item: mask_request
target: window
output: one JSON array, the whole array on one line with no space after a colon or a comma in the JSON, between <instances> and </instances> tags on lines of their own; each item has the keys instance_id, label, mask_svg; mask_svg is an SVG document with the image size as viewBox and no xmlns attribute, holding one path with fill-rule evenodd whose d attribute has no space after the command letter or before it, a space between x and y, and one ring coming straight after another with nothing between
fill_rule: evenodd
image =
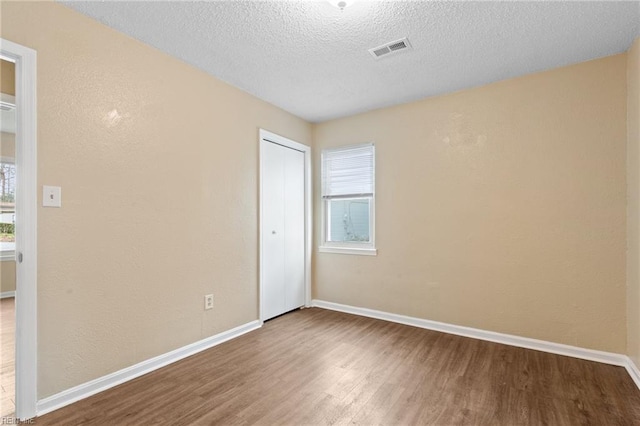
<instances>
[{"instance_id":1,"label":"window","mask_svg":"<svg viewBox=\"0 0 640 426\"><path fill-rule=\"evenodd\" d=\"M15 191L16 167L13 162L2 160L0 163L0 256L2 260L13 259L15 252Z\"/></svg>"},{"instance_id":2,"label":"window","mask_svg":"<svg viewBox=\"0 0 640 426\"><path fill-rule=\"evenodd\" d=\"M333 149L323 150L321 159L322 167L323 242L320 248L321 252L376 255L374 234L375 150L372 143Z\"/></svg>"}]
</instances>

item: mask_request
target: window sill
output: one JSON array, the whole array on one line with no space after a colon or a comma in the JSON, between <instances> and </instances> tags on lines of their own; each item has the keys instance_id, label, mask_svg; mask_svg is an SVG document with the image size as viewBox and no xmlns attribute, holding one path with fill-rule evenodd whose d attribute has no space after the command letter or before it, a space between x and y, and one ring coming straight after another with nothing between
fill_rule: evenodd
<instances>
[{"instance_id":1,"label":"window sill","mask_svg":"<svg viewBox=\"0 0 640 426\"><path fill-rule=\"evenodd\" d=\"M354 255L377 256L377 249L373 248L363 248L341 247L335 247L321 246L317 249L322 253L347 254Z\"/></svg>"},{"instance_id":2,"label":"window sill","mask_svg":"<svg viewBox=\"0 0 640 426\"><path fill-rule=\"evenodd\" d=\"M0 261L15 261L15 251L13 250L9 251L1 251L0 254Z\"/></svg>"}]
</instances>

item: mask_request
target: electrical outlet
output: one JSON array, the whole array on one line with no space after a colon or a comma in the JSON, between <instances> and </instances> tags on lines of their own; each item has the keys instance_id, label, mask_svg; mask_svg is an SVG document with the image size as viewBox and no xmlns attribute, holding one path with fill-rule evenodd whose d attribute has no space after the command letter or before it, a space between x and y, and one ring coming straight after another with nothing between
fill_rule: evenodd
<instances>
[{"instance_id":1,"label":"electrical outlet","mask_svg":"<svg viewBox=\"0 0 640 426\"><path fill-rule=\"evenodd\" d=\"M209 310L213 308L213 294L208 294L207 296L206 294L204 298L205 302L205 310Z\"/></svg>"}]
</instances>

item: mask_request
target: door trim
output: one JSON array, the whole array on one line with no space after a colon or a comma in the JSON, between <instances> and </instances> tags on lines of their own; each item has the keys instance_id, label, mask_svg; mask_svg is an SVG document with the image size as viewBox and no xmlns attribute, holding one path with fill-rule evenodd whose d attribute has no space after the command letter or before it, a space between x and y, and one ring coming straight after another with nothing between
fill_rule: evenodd
<instances>
[{"instance_id":1,"label":"door trim","mask_svg":"<svg viewBox=\"0 0 640 426\"><path fill-rule=\"evenodd\" d=\"M16 254L22 253L23 262L16 265L16 275L17 287L16 302L15 379L16 417L22 420L30 419L36 416L37 396L37 205L37 143L36 50L0 38L0 56L15 63L16 85L16 165L19 172L19 178L16 183Z\"/></svg>"},{"instance_id":2,"label":"door trim","mask_svg":"<svg viewBox=\"0 0 640 426\"><path fill-rule=\"evenodd\" d=\"M304 154L305 180L304 188L305 192L305 216L304 220L305 226L305 290L305 307L311 307L311 251L312 247L311 242L312 225L311 218L311 147L289 139L260 128L259 133L259 201L259 308L259 317L260 321L264 321L263 296L264 285L263 272L263 242L262 231L263 225L262 221L263 217L263 190L262 186L263 182L263 172L264 168L263 159L263 151L265 143L273 143L302 152Z\"/></svg>"}]
</instances>

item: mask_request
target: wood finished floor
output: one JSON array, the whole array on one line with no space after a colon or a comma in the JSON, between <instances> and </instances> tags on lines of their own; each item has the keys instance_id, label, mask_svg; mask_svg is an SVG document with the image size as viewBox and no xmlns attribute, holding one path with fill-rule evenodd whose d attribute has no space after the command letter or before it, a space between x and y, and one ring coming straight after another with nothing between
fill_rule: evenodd
<instances>
[{"instance_id":1,"label":"wood finished floor","mask_svg":"<svg viewBox=\"0 0 640 426\"><path fill-rule=\"evenodd\" d=\"M15 309L14 298L5 298L0 300L0 418L13 416L15 409L15 402L14 398L15 390Z\"/></svg>"},{"instance_id":2,"label":"wood finished floor","mask_svg":"<svg viewBox=\"0 0 640 426\"><path fill-rule=\"evenodd\" d=\"M37 425L167 425L305 424L510 425L640 425L640 392L623 368L445 334L383 321L313 308L293 312L268 322L260 329L164 368L36 419Z\"/></svg>"}]
</instances>

